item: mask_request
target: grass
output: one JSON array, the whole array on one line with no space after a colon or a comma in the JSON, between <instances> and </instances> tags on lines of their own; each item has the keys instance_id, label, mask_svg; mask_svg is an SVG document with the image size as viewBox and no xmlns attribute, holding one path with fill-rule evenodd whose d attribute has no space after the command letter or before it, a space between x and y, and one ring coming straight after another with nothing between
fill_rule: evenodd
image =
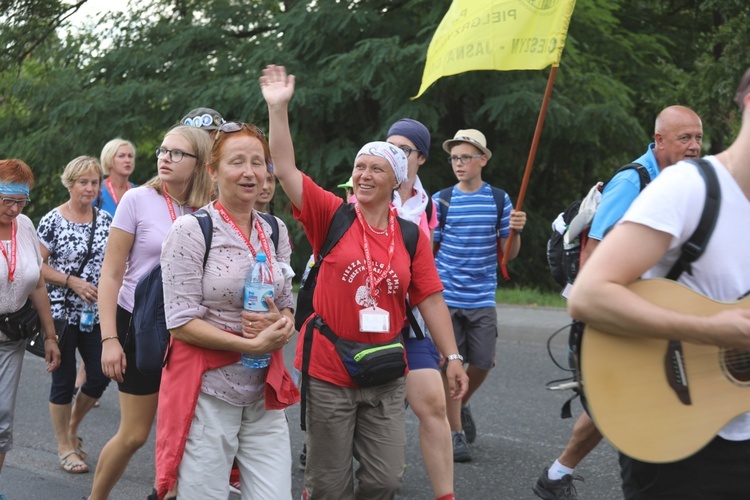
<instances>
[{"instance_id":1,"label":"grass","mask_svg":"<svg viewBox=\"0 0 750 500\"><path fill-rule=\"evenodd\" d=\"M540 291L535 288L501 288L496 291L496 302L502 304L553 307L566 307L566 300L558 293Z\"/></svg>"}]
</instances>

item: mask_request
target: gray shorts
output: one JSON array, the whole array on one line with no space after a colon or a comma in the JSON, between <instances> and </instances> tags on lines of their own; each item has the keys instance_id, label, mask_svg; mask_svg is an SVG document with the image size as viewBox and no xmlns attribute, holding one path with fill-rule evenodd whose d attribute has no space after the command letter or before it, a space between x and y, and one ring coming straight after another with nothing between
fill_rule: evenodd
<instances>
[{"instance_id":1,"label":"gray shorts","mask_svg":"<svg viewBox=\"0 0 750 500\"><path fill-rule=\"evenodd\" d=\"M497 311L495 307L487 307L472 309L466 309L449 307L455 337L459 353L464 357L464 362L483 370L489 370L494 367L496 344L498 335L497 322Z\"/></svg>"}]
</instances>

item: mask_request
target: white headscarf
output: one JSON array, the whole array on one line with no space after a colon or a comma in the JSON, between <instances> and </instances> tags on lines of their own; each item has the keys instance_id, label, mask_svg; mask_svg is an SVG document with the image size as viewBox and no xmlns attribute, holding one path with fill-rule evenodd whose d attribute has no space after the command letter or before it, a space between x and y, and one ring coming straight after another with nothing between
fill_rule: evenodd
<instances>
[{"instance_id":1,"label":"white headscarf","mask_svg":"<svg viewBox=\"0 0 750 500\"><path fill-rule=\"evenodd\" d=\"M377 156L386 159L392 168L394 172L397 182L400 184L407 179L408 171L407 159L405 153L399 148L389 143L381 141L376 141L365 144L355 156L355 160L363 155L368 155Z\"/></svg>"}]
</instances>

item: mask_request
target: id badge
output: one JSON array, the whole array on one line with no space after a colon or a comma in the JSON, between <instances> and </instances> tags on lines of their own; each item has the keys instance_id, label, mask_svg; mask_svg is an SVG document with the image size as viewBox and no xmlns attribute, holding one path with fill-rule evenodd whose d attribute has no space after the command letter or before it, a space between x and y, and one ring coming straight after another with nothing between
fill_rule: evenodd
<instances>
[{"instance_id":1,"label":"id badge","mask_svg":"<svg viewBox=\"0 0 750 500\"><path fill-rule=\"evenodd\" d=\"M378 307L370 307L360 310L359 315L361 332L378 333L388 333L390 324L389 323L389 312Z\"/></svg>"}]
</instances>

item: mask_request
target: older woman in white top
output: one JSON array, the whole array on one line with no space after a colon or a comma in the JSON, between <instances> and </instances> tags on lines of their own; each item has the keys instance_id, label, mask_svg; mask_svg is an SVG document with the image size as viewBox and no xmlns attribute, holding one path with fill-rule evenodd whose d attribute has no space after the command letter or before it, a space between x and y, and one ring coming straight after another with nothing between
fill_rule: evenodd
<instances>
[{"instance_id":1,"label":"older woman in white top","mask_svg":"<svg viewBox=\"0 0 750 500\"><path fill-rule=\"evenodd\" d=\"M41 274L42 260L39 243L33 223L21 211L29 201L29 192L34 183L33 172L24 162L14 159L0 161L0 244L3 256L0 260L0 317L19 311L29 300L39 313L44 331L48 332L45 341L45 355L47 371L51 372L58 368L60 361L60 352L57 346L50 306L44 280ZM24 355L25 339L12 339L0 330L0 471L3 465L6 453L12 449L13 415Z\"/></svg>"}]
</instances>

